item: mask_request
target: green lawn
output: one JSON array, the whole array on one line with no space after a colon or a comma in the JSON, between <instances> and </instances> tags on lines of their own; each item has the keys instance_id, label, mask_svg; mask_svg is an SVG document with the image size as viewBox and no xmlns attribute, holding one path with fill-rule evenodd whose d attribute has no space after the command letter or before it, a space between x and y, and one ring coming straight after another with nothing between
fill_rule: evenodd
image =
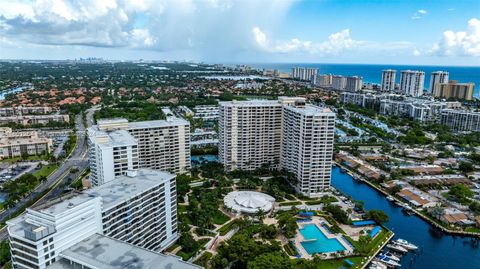
<instances>
[{"instance_id":1,"label":"green lawn","mask_svg":"<svg viewBox=\"0 0 480 269\"><path fill-rule=\"evenodd\" d=\"M391 232L382 228L381 232L372 240L371 240L365 248L365 251L367 251L369 255L373 255L380 246L382 242L388 238L390 236ZM358 241L354 241L354 240L347 236L343 236L358 250L363 248L363 246L360 246Z\"/></svg>"},{"instance_id":2,"label":"green lawn","mask_svg":"<svg viewBox=\"0 0 480 269\"><path fill-rule=\"evenodd\" d=\"M204 252L201 256L194 261L194 264L196 264L203 267L206 267L208 262L211 258L213 255L212 253L208 252Z\"/></svg>"},{"instance_id":3,"label":"green lawn","mask_svg":"<svg viewBox=\"0 0 480 269\"><path fill-rule=\"evenodd\" d=\"M282 202L278 204L281 206L294 206L303 204L299 201L294 201L290 202Z\"/></svg>"},{"instance_id":4,"label":"green lawn","mask_svg":"<svg viewBox=\"0 0 480 269\"><path fill-rule=\"evenodd\" d=\"M238 222L237 220L233 220L221 227L218 231L222 236L226 235L229 231L238 226Z\"/></svg>"},{"instance_id":5,"label":"green lawn","mask_svg":"<svg viewBox=\"0 0 480 269\"><path fill-rule=\"evenodd\" d=\"M47 177L54 171L58 168L58 165L54 164L48 164L50 165L45 165L39 170L33 174L35 177L39 178L43 176Z\"/></svg>"},{"instance_id":6,"label":"green lawn","mask_svg":"<svg viewBox=\"0 0 480 269\"><path fill-rule=\"evenodd\" d=\"M180 256L185 261L186 261L196 254L200 249L204 247L204 245L210 240L208 239L203 239L196 241L199 243L199 247L195 250L187 253L181 250L179 252L178 251L176 255Z\"/></svg>"},{"instance_id":7,"label":"green lawn","mask_svg":"<svg viewBox=\"0 0 480 269\"><path fill-rule=\"evenodd\" d=\"M221 225L225 223L231 218L220 211L218 209L213 217L213 222L218 225Z\"/></svg>"},{"instance_id":8,"label":"green lawn","mask_svg":"<svg viewBox=\"0 0 480 269\"><path fill-rule=\"evenodd\" d=\"M480 228L474 227L468 227L464 230L467 232L469 232L480 233Z\"/></svg>"},{"instance_id":9,"label":"green lawn","mask_svg":"<svg viewBox=\"0 0 480 269\"><path fill-rule=\"evenodd\" d=\"M165 250L165 251L170 252L171 252L177 248L178 247L180 246L178 244L174 244L172 245Z\"/></svg>"},{"instance_id":10,"label":"green lawn","mask_svg":"<svg viewBox=\"0 0 480 269\"><path fill-rule=\"evenodd\" d=\"M178 208L178 213L181 214L186 213L187 211L187 205L178 205L177 210Z\"/></svg>"}]
</instances>

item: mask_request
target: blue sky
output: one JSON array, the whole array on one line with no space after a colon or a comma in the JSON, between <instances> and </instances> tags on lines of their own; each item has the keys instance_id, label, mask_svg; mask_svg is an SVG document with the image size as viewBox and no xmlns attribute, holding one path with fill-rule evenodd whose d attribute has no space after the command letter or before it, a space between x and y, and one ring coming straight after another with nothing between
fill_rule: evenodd
<instances>
[{"instance_id":1,"label":"blue sky","mask_svg":"<svg viewBox=\"0 0 480 269\"><path fill-rule=\"evenodd\" d=\"M449 1L391 0L343 0L275 0L267 1L245 0L42 0L0 0L0 58L55 59L70 59L82 57L102 57L108 59L188 60L212 62L305 62L411 64L442 65L480 65L480 0Z\"/></svg>"}]
</instances>

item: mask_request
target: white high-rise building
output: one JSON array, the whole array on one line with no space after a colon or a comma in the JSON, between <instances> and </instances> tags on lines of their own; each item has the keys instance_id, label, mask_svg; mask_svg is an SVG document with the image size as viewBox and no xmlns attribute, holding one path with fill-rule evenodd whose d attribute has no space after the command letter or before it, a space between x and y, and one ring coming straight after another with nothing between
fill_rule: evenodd
<instances>
[{"instance_id":1,"label":"white high-rise building","mask_svg":"<svg viewBox=\"0 0 480 269\"><path fill-rule=\"evenodd\" d=\"M312 83L313 84L318 86L329 87L332 85L332 75L328 74L323 74L325 75L317 75L313 78Z\"/></svg>"},{"instance_id":2,"label":"white high-rise building","mask_svg":"<svg viewBox=\"0 0 480 269\"><path fill-rule=\"evenodd\" d=\"M429 93L433 95L436 91L438 91L440 84L447 84L449 81L449 72L445 71L436 71L431 73L429 88Z\"/></svg>"},{"instance_id":3,"label":"white high-rise building","mask_svg":"<svg viewBox=\"0 0 480 269\"><path fill-rule=\"evenodd\" d=\"M190 125L188 121L178 118L169 118L166 120L162 120L135 122L128 123L128 132L138 141L139 165L142 168L148 168L158 170L167 171L173 173L182 173L187 172L190 168Z\"/></svg>"},{"instance_id":4,"label":"white high-rise building","mask_svg":"<svg viewBox=\"0 0 480 269\"><path fill-rule=\"evenodd\" d=\"M332 85L331 85L333 89L339 90L343 90L345 89L347 80L346 77L338 75L333 75L332 78Z\"/></svg>"},{"instance_id":5,"label":"white high-rise building","mask_svg":"<svg viewBox=\"0 0 480 269\"><path fill-rule=\"evenodd\" d=\"M297 67L293 67L292 70L291 77L295 79L311 81L314 77L316 75L318 75L319 71L319 69L317 68L313 68Z\"/></svg>"},{"instance_id":6,"label":"white high-rise building","mask_svg":"<svg viewBox=\"0 0 480 269\"><path fill-rule=\"evenodd\" d=\"M381 86L381 92L394 92L395 90L396 70L388 69L389 70L384 70L382 71Z\"/></svg>"},{"instance_id":7,"label":"white high-rise building","mask_svg":"<svg viewBox=\"0 0 480 269\"><path fill-rule=\"evenodd\" d=\"M332 158L335 114L329 110L305 104L305 98L289 97L280 97L278 101L264 100L221 102L219 116L219 160L224 166L225 170L230 171L237 169L246 170L253 170L264 166L274 169L283 168L295 175L297 190L305 195L314 196L330 186L330 173Z\"/></svg>"},{"instance_id":8,"label":"white high-rise building","mask_svg":"<svg viewBox=\"0 0 480 269\"><path fill-rule=\"evenodd\" d=\"M36 269L43 269L54 263L64 251L78 243L96 234L102 235L128 243L134 246L158 252L166 248L178 238L176 199L176 186L175 175L163 172L146 169L141 169L137 171L131 171L125 176L120 176L115 180L93 188L82 193L72 193L36 207L27 209L25 214L6 222L9 236L12 256L12 263L14 268Z\"/></svg>"},{"instance_id":9,"label":"white high-rise building","mask_svg":"<svg viewBox=\"0 0 480 269\"><path fill-rule=\"evenodd\" d=\"M117 130L109 132L101 131L97 129L91 128L88 131L88 147L90 167L91 172L90 179L93 185L100 185L110 181L116 177L125 174L130 170L138 169L139 165L138 158L138 142L125 130Z\"/></svg>"},{"instance_id":10,"label":"white high-rise building","mask_svg":"<svg viewBox=\"0 0 480 269\"><path fill-rule=\"evenodd\" d=\"M423 95L424 83L425 74L423 71L403 70L402 72L401 70L400 83L400 92L405 95L410 96L416 97L421 96Z\"/></svg>"},{"instance_id":11,"label":"white high-rise building","mask_svg":"<svg viewBox=\"0 0 480 269\"><path fill-rule=\"evenodd\" d=\"M262 100L253 100L251 101L241 101L219 102L219 160L227 171L239 169L244 170L254 170L264 165L278 167L279 163L281 132L282 105L278 101Z\"/></svg>"},{"instance_id":12,"label":"white high-rise building","mask_svg":"<svg viewBox=\"0 0 480 269\"><path fill-rule=\"evenodd\" d=\"M281 157L280 168L286 170L294 175L296 183L295 186L296 190L304 195L312 197L318 196L330 187L331 171L333 151L335 124L335 114L328 109L309 105L303 107L289 106L284 106L283 111Z\"/></svg>"},{"instance_id":13,"label":"white high-rise building","mask_svg":"<svg viewBox=\"0 0 480 269\"><path fill-rule=\"evenodd\" d=\"M345 90L350 91L358 91L362 89L363 85L363 79L362 77L354 76L348 76L350 77L346 77Z\"/></svg>"},{"instance_id":14,"label":"white high-rise building","mask_svg":"<svg viewBox=\"0 0 480 269\"><path fill-rule=\"evenodd\" d=\"M189 122L182 119L175 118L166 120L135 122L129 122L125 119L119 119L99 120L97 125L88 128L89 159L91 170L91 174L90 178L94 186L113 180L116 176L125 175L128 170L134 170L138 168L148 168L176 173L186 172L190 167L190 139Z\"/></svg>"}]
</instances>

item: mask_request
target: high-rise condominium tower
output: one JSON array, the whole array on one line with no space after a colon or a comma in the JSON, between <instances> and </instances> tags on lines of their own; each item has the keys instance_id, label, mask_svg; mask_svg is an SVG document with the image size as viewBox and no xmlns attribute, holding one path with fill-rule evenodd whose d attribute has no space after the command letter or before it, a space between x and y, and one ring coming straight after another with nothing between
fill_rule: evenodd
<instances>
[{"instance_id":1,"label":"high-rise condominium tower","mask_svg":"<svg viewBox=\"0 0 480 269\"><path fill-rule=\"evenodd\" d=\"M294 68L292 68L292 72L291 74L292 78L302 80L306 80L311 81L314 77L314 76L318 75L320 69L316 68L296 67Z\"/></svg>"},{"instance_id":2,"label":"high-rise condominium tower","mask_svg":"<svg viewBox=\"0 0 480 269\"><path fill-rule=\"evenodd\" d=\"M219 111L219 159L227 171L239 169L244 170L253 170L259 168L263 165L270 167L277 167L279 163L281 136L281 130L282 106L278 101L264 100L253 100L251 101L242 101L220 102Z\"/></svg>"},{"instance_id":3,"label":"high-rise condominium tower","mask_svg":"<svg viewBox=\"0 0 480 269\"><path fill-rule=\"evenodd\" d=\"M350 77L346 77L345 90L350 91L358 91L362 89L363 85L363 79L362 77L354 76L348 76Z\"/></svg>"},{"instance_id":4,"label":"high-rise condominium tower","mask_svg":"<svg viewBox=\"0 0 480 269\"><path fill-rule=\"evenodd\" d=\"M473 100L474 87L474 83L459 83L454 80L452 80L447 83L443 83L437 86L432 93L433 96L439 98L451 99L464 100Z\"/></svg>"},{"instance_id":5,"label":"high-rise condominium tower","mask_svg":"<svg viewBox=\"0 0 480 269\"><path fill-rule=\"evenodd\" d=\"M434 94L435 90L436 92L440 86L440 84L444 84L448 83L449 79L449 72L443 71L436 71L431 73L429 88L429 90L430 94Z\"/></svg>"},{"instance_id":6,"label":"high-rise condominium tower","mask_svg":"<svg viewBox=\"0 0 480 269\"><path fill-rule=\"evenodd\" d=\"M284 169L292 174L295 179L294 184L298 191L310 196L315 196L330 186L330 169L332 162L334 127L335 114L327 109L305 104L305 98L287 97L280 97L278 101L262 100L220 102L219 114L219 159L228 172L236 169L249 170L254 170L261 167L266 167L274 169Z\"/></svg>"},{"instance_id":7,"label":"high-rise condominium tower","mask_svg":"<svg viewBox=\"0 0 480 269\"><path fill-rule=\"evenodd\" d=\"M381 91L384 92L394 92L395 88L396 72L396 70L388 69L389 70L384 70L382 71L381 86Z\"/></svg>"},{"instance_id":8,"label":"high-rise condominium tower","mask_svg":"<svg viewBox=\"0 0 480 269\"><path fill-rule=\"evenodd\" d=\"M190 167L190 126L188 121L176 118L170 118L166 120L135 122L129 122L125 119L119 119L99 120L97 125L92 126L88 130L89 158L91 170L91 180L94 185L100 185L106 182L113 180L116 176L123 175L129 170L140 168L148 168L176 173L186 172Z\"/></svg>"},{"instance_id":9,"label":"high-rise condominium tower","mask_svg":"<svg viewBox=\"0 0 480 269\"><path fill-rule=\"evenodd\" d=\"M295 186L298 192L308 196L316 196L323 191L330 187L331 171L334 139L335 119L335 114L328 109L322 108L315 106L307 105L302 107L288 106L283 106L281 155L280 168L292 173L296 180Z\"/></svg>"},{"instance_id":10,"label":"high-rise condominium tower","mask_svg":"<svg viewBox=\"0 0 480 269\"><path fill-rule=\"evenodd\" d=\"M400 92L405 95L410 96L417 97L423 95L424 83L425 73L422 71L403 70L402 72L401 70L400 83Z\"/></svg>"}]
</instances>

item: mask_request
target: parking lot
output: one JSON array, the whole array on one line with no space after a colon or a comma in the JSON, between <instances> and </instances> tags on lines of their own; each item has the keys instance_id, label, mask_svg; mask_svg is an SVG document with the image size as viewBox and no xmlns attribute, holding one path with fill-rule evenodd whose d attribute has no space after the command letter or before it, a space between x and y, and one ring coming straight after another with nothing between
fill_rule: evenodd
<instances>
[{"instance_id":1,"label":"parking lot","mask_svg":"<svg viewBox=\"0 0 480 269\"><path fill-rule=\"evenodd\" d=\"M20 162L18 163L9 165L3 164L0 168L0 183L3 183L8 181L15 180L22 175L26 173L34 173L40 162Z\"/></svg>"}]
</instances>

